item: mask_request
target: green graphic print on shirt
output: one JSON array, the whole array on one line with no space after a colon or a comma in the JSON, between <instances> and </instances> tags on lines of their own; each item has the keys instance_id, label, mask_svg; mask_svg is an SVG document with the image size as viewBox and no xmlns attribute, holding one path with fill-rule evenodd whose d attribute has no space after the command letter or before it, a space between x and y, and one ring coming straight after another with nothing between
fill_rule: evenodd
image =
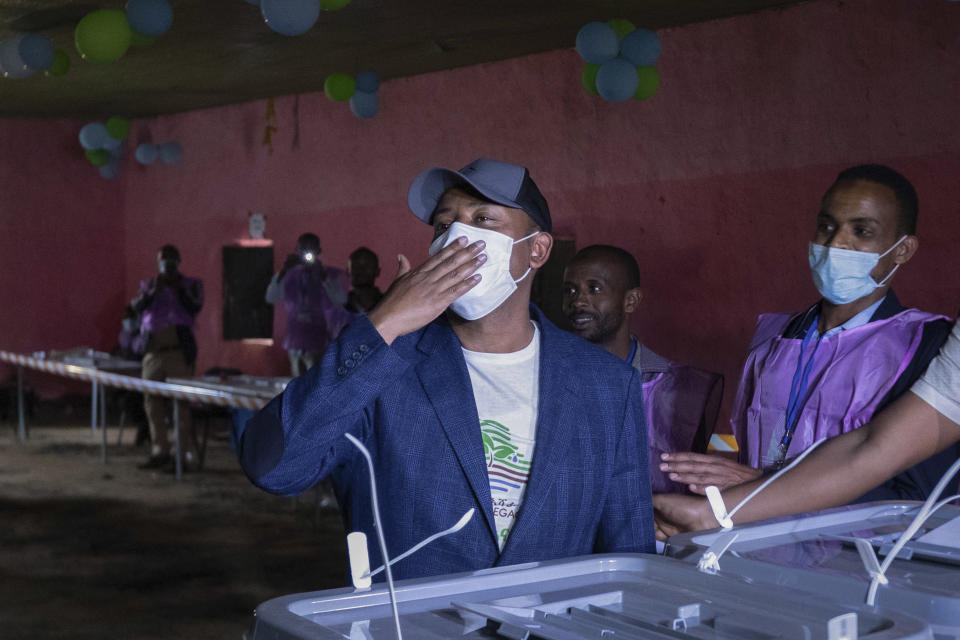
<instances>
[{"instance_id":1,"label":"green graphic print on shirt","mask_svg":"<svg viewBox=\"0 0 960 640\"><path fill-rule=\"evenodd\" d=\"M501 549L504 545L515 520L529 475L531 463L529 453L533 442L522 438L511 437L509 428L494 420L482 420L480 424L495 518L498 530L498 542Z\"/></svg>"}]
</instances>

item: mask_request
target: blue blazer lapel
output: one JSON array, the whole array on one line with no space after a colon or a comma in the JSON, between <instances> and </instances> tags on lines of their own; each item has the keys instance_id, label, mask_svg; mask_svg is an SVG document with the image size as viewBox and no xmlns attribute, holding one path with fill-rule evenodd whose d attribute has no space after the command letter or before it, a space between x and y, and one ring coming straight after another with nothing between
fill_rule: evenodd
<instances>
[{"instance_id":1,"label":"blue blazer lapel","mask_svg":"<svg viewBox=\"0 0 960 640\"><path fill-rule=\"evenodd\" d=\"M556 340L559 330L532 306L534 319L539 322L541 330L538 413L535 451L528 483L519 513L501 555L501 562L509 563L511 554L534 545L540 536L549 535L548 526L549 519L541 516L545 501L548 497L575 434L575 427L572 413L563 410L568 398L576 394L576 387L572 381L578 379L566 353L561 352Z\"/></svg>"},{"instance_id":2,"label":"blue blazer lapel","mask_svg":"<svg viewBox=\"0 0 960 640\"><path fill-rule=\"evenodd\" d=\"M452 329L442 321L432 323L427 326L417 346L427 357L415 366L415 370L448 438L485 518L490 534L495 545L497 537L488 477L479 424L479 419L470 379L462 353L460 343ZM464 394L453 390L467 390Z\"/></svg>"}]
</instances>

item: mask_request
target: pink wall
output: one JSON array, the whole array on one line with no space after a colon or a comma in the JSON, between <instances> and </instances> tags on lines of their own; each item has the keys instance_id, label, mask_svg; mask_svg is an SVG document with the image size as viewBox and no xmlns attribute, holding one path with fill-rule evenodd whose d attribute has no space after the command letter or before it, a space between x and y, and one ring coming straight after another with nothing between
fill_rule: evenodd
<instances>
[{"instance_id":1,"label":"pink wall","mask_svg":"<svg viewBox=\"0 0 960 640\"><path fill-rule=\"evenodd\" d=\"M85 346L110 349L117 335L124 302L124 274L122 185L102 180L84 157L76 137L82 122L67 121L5 120L0 121L0 276L0 349L24 352ZM28 382L46 396L77 386L42 374L28 374ZM0 363L0 383L12 378L14 369Z\"/></svg>"},{"instance_id":2,"label":"pink wall","mask_svg":"<svg viewBox=\"0 0 960 640\"><path fill-rule=\"evenodd\" d=\"M412 178L427 165L461 166L481 154L527 164L550 202L558 234L575 237L578 246L602 241L621 245L636 253L643 270L647 302L635 328L652 348L672 358L725 373L733 388L757 312L800 309L816 299L805 260L820 196L839 169L861 162L884 162L904 172L917 186L921 199L919 255L895 279L904 303L954 315L960 303L960 279L945 276L957 267L952 251L959 245L960 153L957 101L960 84L960 3L906 0L821 0L795 7L662 32L661 91L646 103L609 104L582 91L579 60L574 51L559 51L498 63L386 82L381 89L381 114L365 122L320 94L278 99L274 154L263 148L264 101L137 122L136 139L181 140L186 153L178 166L124 167L123 188L124 289L121 298L133 296L138 279L154 274L156 249L168 240L181 246L184 271L206 281L207 304L199 320L200 370L215 364L234 365L252 373L277 374L286 370L282 349L220 341L220 247L244 236L248 211L267 213L267 235L275 241L278 265L303 230L320 233L328 262L343 267L350 250L363 243L378 251L385 266L380 286L388 284L394 255L400 251L422 259L431 234L405 209L406 190ZM83 311L90 335L97 336L100 319ZM59 196L70 203L76 199L65 189Z\"/></svg>"}]
</instances>

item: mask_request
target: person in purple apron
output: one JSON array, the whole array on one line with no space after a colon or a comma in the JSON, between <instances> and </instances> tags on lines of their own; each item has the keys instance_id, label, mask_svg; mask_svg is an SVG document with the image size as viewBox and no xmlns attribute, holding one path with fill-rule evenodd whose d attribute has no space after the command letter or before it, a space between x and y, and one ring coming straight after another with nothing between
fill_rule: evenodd
<instances>
[{"instance_id":1,"label":"person in purple apron","mask_svg":"<svg viewBox=\"0 0 960 640\"><path fill-rule=\"evenodd\" d=\"M822 437L830 438L858 428L903 393L918 379L944 342L952 326L946 317L903 307L889 286L895 272L916 253L917 194L909 181L898 172L880 165L861 165L842 171L822 199L813 241L809 245L809 261L815 285L823 298L800 314L761 314L740 382L731 417L732 428L740 447L740 464L715 458L709 459L681 453L669 455L660 467L676 480L690 485L698 493L711 483L723 488L759 476L763 470L778 469ZM953 459L943 453L908 470L867 494L863 499L924 499Z\"/></svg>"},{"instance_id":2,"label":"person in purple apron","mask_svg":"<svg viewBox=\"0 0 960 640\"><path fill-rule=\"evenodd\" d=\"M273 304L283 301L287 315L287 331L283 344L289 355L292 375L299 376L320 360L328 344L353 317L344 309L350 280L345 271L322 264L318 257L321 251L319 237L312 233L304 233L298 239L296 253L289 255L281 270L273 277L266 291L266 302Z\"/></svg>"},{"instance_id":3,"label":"person in purple apron","mask_svg":"<svg viewBox=\"0 0 960 640\"><path fill-rule=\"evenodd\" d=\"M674 363L649 349L629 330L630 315L639 309L642 298L638 264L630 253L617 247L606 245L593 245L579 251L564 271L562 310L570 322L574 333L628 362L641 373L643 403L648 441L652 491L659 492L684 491L684 485L671 481L658 465L661 453L681 450L704 451L715 424L723 389L723 379L721 375Z\"/></svg>"},{"instance_id":4,"label":"person in purple apron","mask_svg":"<svg viewBox=\"0 0 960 640\"><path fill-rule=\"evenodd\" d=\"M140 331L138 342L144 353L141 376L145 379L162 381L169 377L188 377L193 375L197 353L197 346L193 331L194 321L203 304L203 288L200 280L184 276L179 271L180 253L174 245L164 245L157 256L159 276L149 281L141 281L139 293L130 304L140 317ZM144 394L144 407L148 420L152 445L150 457L139 467L145 469L165 468L172 471L173 467L167 428L171 421L171 402L163 397ZM180 441L183 445L184 469L191 470L195 464L196 456L189 434L190 411L181 411L180 416Z\"/></svg>"}]
</instances>

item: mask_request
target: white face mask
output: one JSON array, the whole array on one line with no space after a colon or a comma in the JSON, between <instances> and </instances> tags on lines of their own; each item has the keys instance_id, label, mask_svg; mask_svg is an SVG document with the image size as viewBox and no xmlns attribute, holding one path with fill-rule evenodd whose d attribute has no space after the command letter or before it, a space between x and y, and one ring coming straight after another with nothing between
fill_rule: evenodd
<instances>
[{"instance_id":1,"label":"white face mask","mask_svg":"<svg viewBox=\"0 0 960 640\"><path fill-rule=\"evenodd\" d=\"M810 243L809 250L809 261L815 286L824 298L834 304L846 304L868 295L878 288L887 284L899 267L899 263L879 284L869 275L877 265L880 259L892 251L908 236L904 235L892 246L882 254L829 247L820 244Z\"/></svg>"},{"instance_id":2,"label":"white face mask","mask_svg":"<svg viewBox=\"0 0 960 640\"><path fill-rule=\"evenodd\" d=\"M484 251L488 260L475 271L483 276L479 283L452 303L449 308L466 320L474 320L484 317L500 306L517 288L516 284L524 279L530 272L530 267L519 279L514 280L510 272L510 262L513 245L533 237L541 232L537 231L525 237L515 241L509 236L495 231L475 227L454 221L446 231L435 239L430 246L428 253L432 256L462 236L467 237L468 245L482 239L486 244Z\"/></svg>"}]
</instances>

